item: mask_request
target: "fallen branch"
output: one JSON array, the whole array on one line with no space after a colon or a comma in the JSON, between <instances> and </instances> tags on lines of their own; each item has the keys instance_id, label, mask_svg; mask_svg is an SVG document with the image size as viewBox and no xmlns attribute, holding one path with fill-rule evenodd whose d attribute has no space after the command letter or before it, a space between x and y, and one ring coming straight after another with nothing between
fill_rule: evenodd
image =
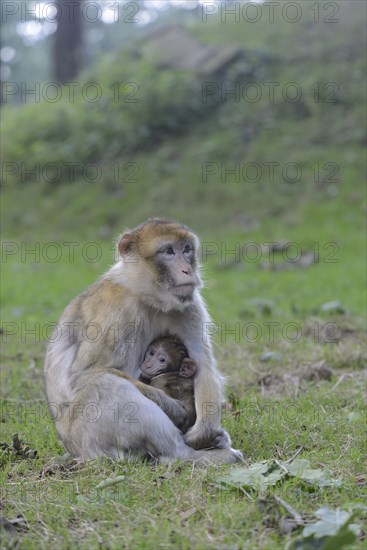
<instances>
[{"instance_id":1,"label":"fallen branch","mask_svg":"<svg viewBox=\"0 0 367 550\"><path fill-rule=\"evenodd\" d=\"M291 515L298 525L305 525L305 522L300 514L290 505L278 496L274 496L275 500L279 504Z\"/></svg>"}]
</instances>

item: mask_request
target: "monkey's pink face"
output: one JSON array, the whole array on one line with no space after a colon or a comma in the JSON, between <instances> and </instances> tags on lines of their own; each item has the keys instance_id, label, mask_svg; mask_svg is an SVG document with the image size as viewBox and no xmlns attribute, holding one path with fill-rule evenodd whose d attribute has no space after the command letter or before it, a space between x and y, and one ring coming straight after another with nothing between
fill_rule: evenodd
<instances>
[{"instance_id":1,"label":"monkey's pink face","mask_svg":"<svg viewBox=\"0 0 367 550\"><path fill-rule=\"evenodd\" d=\"M159 374L170 371L171 366L170 361L168 355L161 346L149 346L149 348L147 349L141 369L144 373L144 377L148 379L152 379Z\"/></svg>"},{"instance_id":2,"label":"monkey's pink face","mask_svg":"<svg viewBox=\"0 0 367 550\"><path fill-rule=\"evenodd\" d=\"M180 301L184 302L190 300L196 287L200 286L200 279L197 272L194 243L187 239L181 241L168 241L161 244L154 256L154 262L158 269L158 283L165 288L170 290Z\"/></svg>"},{"instance_id":3,"label":"monkey's pink face","mask_svg":"<svg viewBox=\"0 0 367 550\"><path fill-rule=\"evenodd\" d=\"M129 277L127 281L139 281L139 287L144 300L163 311L168 311L174 309L182 310L195 299L195 289L201 287L201 282L198 265L198 253L199 241L196 236L185 228L174 223L157 222L153 220L134 232L127 232L121 237L118 248L125 266L125 271L129 270Z\"/></svg>"}]
</instances>

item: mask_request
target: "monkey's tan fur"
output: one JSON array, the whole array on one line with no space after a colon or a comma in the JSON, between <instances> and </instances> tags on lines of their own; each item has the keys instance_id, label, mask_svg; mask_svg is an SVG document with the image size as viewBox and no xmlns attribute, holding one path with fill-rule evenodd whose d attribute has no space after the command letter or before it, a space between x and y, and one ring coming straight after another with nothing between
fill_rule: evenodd
<instances>
[{"instance_id":1,"label":"monkey's tan fur","mask_svg":"<svg viewBox=\"0 0 367 550\"><path fill-rule=\"evenodd\" d=\"M126 455L134 457L149 455L165 462L179 458L212 463L234 462L241 459L241 453L230 448L230 437L220 426L220 407L222 399L222 378L216 367L209 338L204 331L210 320L199 291L201 284L198 265L198 238L183 225L168 221L153 219L122 235L119 242L120 259L110 270L69 304L62 315L46 354L44 373L47 398L59 435L65 446L74 456L89 458L104 455L116 458ZM186 413L182 404L158 389L139 382L140 369L147 346L157 337L166 334L177 334L183 341L191 358L199 365L194 381L195 390L196 422L184 436L176 426L184 422ZM216 447L211 450L200 450L208 447Z\"/></svg>"}]
</instances>

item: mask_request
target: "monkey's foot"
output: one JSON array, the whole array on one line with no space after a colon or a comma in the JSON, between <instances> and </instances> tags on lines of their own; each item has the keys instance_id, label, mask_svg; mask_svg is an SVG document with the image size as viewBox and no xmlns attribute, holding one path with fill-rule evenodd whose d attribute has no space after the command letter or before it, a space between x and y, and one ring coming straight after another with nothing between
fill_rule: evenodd
<instances>
[{"instance_id":1,"label":"monkey's foot","mask_svg":"<svg viewBox=\"0 0 367 550\"><path fill-rule=\"evenodd\" d=\"M238 450L231 448L230 450L233 457L233 462L239 462L243 463L244 462L244 458L242 452Z\"/></svg>"},{"instance_id":2,"label":"monkey's foot","mask_svg":"<svg viewBox=\"0 0 367 550\"><path fill-rule=\"evenodd\" d=\"M211 450L195 451L199 456L197 461L194 461L199 465L214 465L229 464L242 463L244 460L241 452L237 450L231 448L227 449L215 449Z\"/></svg>"},{"instance_id":3,"label":"monkey's foot","mask_svg":"<svg viewBox=\"0 0 367 550\"><path fill-rule=\"evenodd\" d=\"M213 447L222 449L229 448L231 444L231 439L228 433L223 428L219 428L216 433L212 442Z\"/></svg>"},{"instance_id":4,"label":"monkey's foot","mask_svg":"<svg viewBox=\"0 0 367 550\"><path fill-rule=\"evenodd\" d=\"M228 449L231 445L231 440L229 434L224 429L219 427L213 429L212 427L201 424L199 425L194 425L184 436L186 443L194 449L214 448L223 449Z\"/></svg>"}]
</instances>

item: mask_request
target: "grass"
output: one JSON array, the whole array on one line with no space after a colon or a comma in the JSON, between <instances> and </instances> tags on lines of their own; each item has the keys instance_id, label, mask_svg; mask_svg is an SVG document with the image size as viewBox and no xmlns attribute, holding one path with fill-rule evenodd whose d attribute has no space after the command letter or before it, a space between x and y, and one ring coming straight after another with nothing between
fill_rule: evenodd
<instances>
[{"instance_id":1,"label":"grass","mask_svg":"<svg viewBox=\"0 0 367 550\"><path fill-rule=\"evenodd\" d=\"M310 459L313 468L330 469L333 476L342 478L341 488L310 489L301 481L289 480L261 495L246 495L216 487L216 477L228 468L204 470L180 463L167 467L136 463L126 464L104 460L83 464L62 460L63 451L43 402L42 367L45 334L68 300L103 271L110 262L111 247L101 241L102 259L96 263L83 262L77 254L74 265L65 260L56 263L11 261L3 266L9 275L9 292L4 302L3 319L17 324L18 334L6 338L2 360L3 423L1 440L10 443L14 432L38 452L36 460L4 456L1 477L3 485L2 499L5 517L13 521L15 532L5 532L5 547L34 548L252 548L283 548L297 533L282 533L281 526L287 514L274 500L274 495L282 498L308 520L312 521L314 511L325 503L335 508L352 501L364 501L366 479L364 469L365 435L364 324L360 302L362 286L353 276L355 289L340 283L342 260L337 264L317 263L307 270L270 272L261 270L256 264L218 270L216 257L205 265L208 284L205 294L216 322L215 348L220 367L228 377L227 405L223 412L223 424L230 432L235 446L243 451L247 465L266 459L289 459L301 448L300 457ZM344 314L321 312L318 306L337 297L348 311ZM294 343L281 334L288 323L297 323L302 336ZM323 326L328 323L337 328L337 337L334 343L323 342ZM121 475L126 476L120 484L103 491L95 489L100 482ZM250 324L260 328L261 338L241 331ZM260 357L268 350L280 355L264 363ZM30 277L42 290L35 303L35 286L26 284ZM329 370L330 377L317 374L320 363ZM268 322L275 323L274 340L269 339ZM363 537L352 547L363 549ZM234 334L230 332L237 324L241 328Z\"/></svg>"},{"instance_id":2,"label":"grass","mask_svg":"<svg viewBox=\"0 0 367 550\"><path fill-rule=\"evenodd\" d=\"M1 451L1 507L6 521L1 522L4 548L192 548L285 549L301 530L287 531L282 527L289 514L274 500L277 495L296 509L306 521L314 521L317 508L327 503L332 509L366 498L365 450L365 252L364 221L366 212L363 149L363 60L360 48L364 6L346 12L347 2L341 2L340 26L253 25L245 27L215 23L193 26L193 32L208 42L239 43L250 52L261 50L276 56L259 81L298 82L304 92L301 111L279 98L272 104L264 98L256 104L226 102L187 128L168 134L150 149L93 159L103 168L100 180L93 184L84 178L52 185L48 181L9 182L3 187L2 326L2 442L11 445L15 432L38 453L36 459ZM294 477L261 493L239 493L218 487L215 479L229 468L203 469L185 464L166 466L103 460L81 463L66 458L45 408L42 375L45 339L67 303L108 268L113 260L113 239L126 227L132 226L151 215L171 216L191 225L201 235L206 300L213 318L214 343L218 362L228 381L223 423L232 436L234 447L242 449L247 465L266 459L288 460L299 450L298 458L309 459L313 468L327 469L342 481L341 487L311 488ZM318 252L319 261L306 268L287 264L280 253L269 267L264 243L284 240L296 243L297 250ZM315 103L309 87L315 82L337 82L341 94L339 103ZM224 162L229 169L237 162L241 169L248 163L258 163L263 172L258 182L221 174ZM52 158L53 148L42 136L42 128L55 114L51 109L35 131L46 161ZM19 125L9 149L17 162L34 150L18 148ZM290 162L302 169L298 182L287 181L281 170ZM97 488L101 481L123 475L123 481L105 489ZM107 83L111 68L101 62L95 71ZM268 178L264 162L279 162L273 181ZM351 549L364 549L366 524ZM215 173L204 181L204 162L214 163ZM134 162L136 181L129 181L127 162ZM117 160L122 168L117 182L110 176ZM34 105L22 122L30 125ZM61 161L69 143L56 152ZM102 117L97 125L108 138ZM74 124L82 129L85 119L75 119ZM336 301L339 305L329 309L322 305ZM165 76L156 87L164 92ZM336 171L331 182L329 162ZM12 124L20 125L21 110ZM254 262L252 252L261 252ZM169 77L166 93L173 83Z\"/></svg>"},{"instance_id":3,"label":"grass","mask_svg":"<svg viewBox=\"0 0 367 550\"><path fill-rule=\"evenodd\" d=\"M9 433L17 431L39 451L38 459L5 461L2 472L5 510L9 519L20 517L17 535L10 534L5 538L10 544L18 539L21 548L93 548L97 547L114 548L121 546L128 548L176 547L185 548L282 548L292 535L279 534L280 519L287 514L274 503L274 494L282 498L309 520L313 511L325 503L336 508L350 501L363 500L365 476L361 451L364 445L365 426L363 421L364 405L357 379L346 380L331 392L329 383L324 382L304 388L298 398L261 395L255 390L248 391L246 399L236 404L236 411L229 409L223 417L224 424L230 431L236 444L244 451L247 464L271 457L284 460L291 458L295 451L301 447L301 456L309 459L314 467L330 468L334 477L342 477L342 488L313 489L296 480L288 481L262 495L245 495L216 487L217 470L203 470L180 464L167 467L144 464L126 464L104 460L83 464L55 459L61 452L53 427L45 417L41 403L33 404L34 418L26 416L28 403L22 402L18 414L8 415L7 426ZM124 475L122 482L105 491L95 489L100 481ZM348 417L349 412L359 413L361 417ZM355 548L363 548L362 540ZM25 378L31 377L24 368Z\"/></svg>"}]
</instances>

